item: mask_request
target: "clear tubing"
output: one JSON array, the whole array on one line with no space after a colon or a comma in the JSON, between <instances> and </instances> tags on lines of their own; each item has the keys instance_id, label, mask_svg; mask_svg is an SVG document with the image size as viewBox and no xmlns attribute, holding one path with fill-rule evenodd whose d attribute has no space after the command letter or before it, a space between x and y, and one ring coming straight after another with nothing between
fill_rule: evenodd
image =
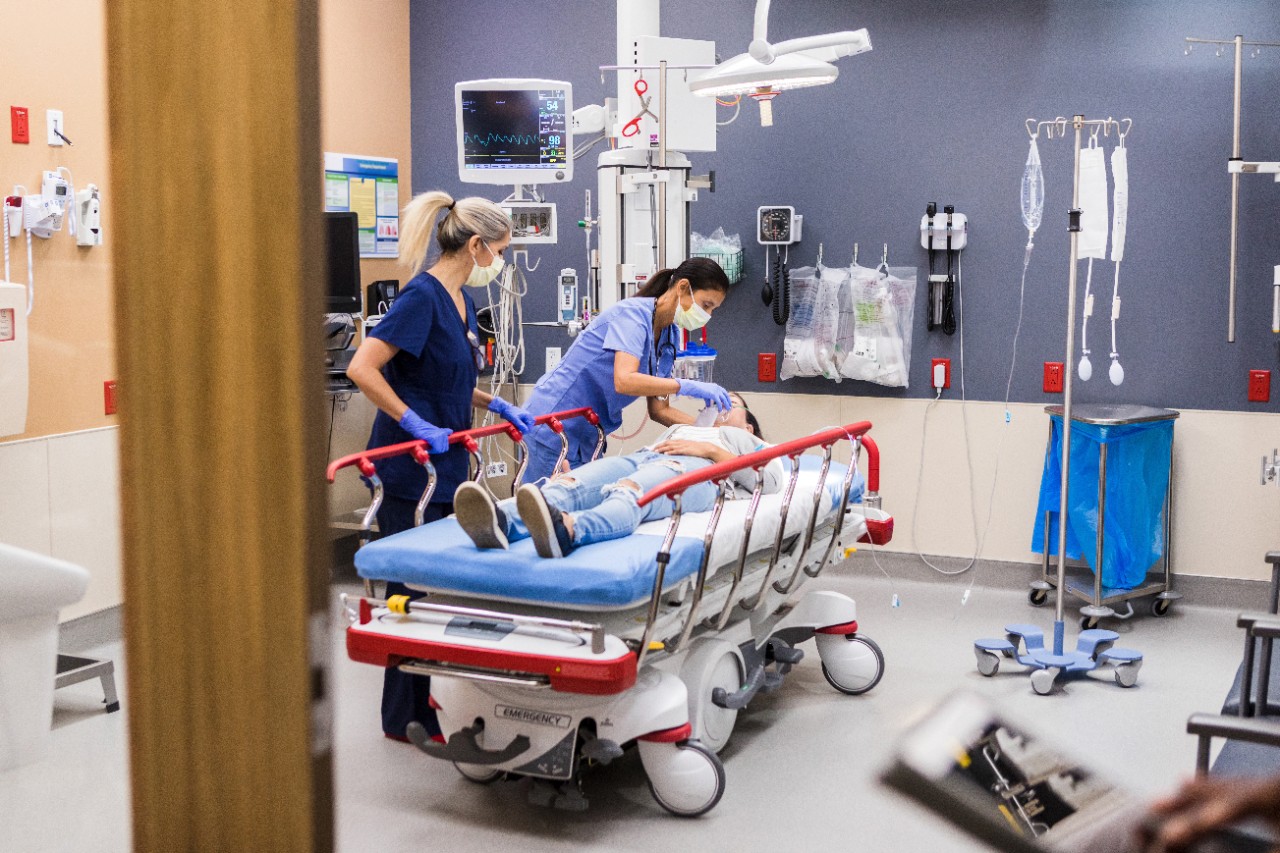
<instances>
[{"instance_id":1,"label":"clear tubing","mask_svg":"<svg viewBox=\"0 0 1280 853\"><path fill-rule=\"evenodd\" d=\"M1029 232L1029 243L1033 234L1041 226L1044 204L1044 179L1036 139L1032 138L1030 145L1021 186L1022 221Z\"/></svg>"}]
</instances>

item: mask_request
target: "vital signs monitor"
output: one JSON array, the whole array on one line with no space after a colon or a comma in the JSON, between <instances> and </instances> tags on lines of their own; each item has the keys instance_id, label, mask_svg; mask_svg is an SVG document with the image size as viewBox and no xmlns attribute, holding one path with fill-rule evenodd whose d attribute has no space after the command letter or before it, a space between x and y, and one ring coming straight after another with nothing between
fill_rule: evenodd
<instances>
[{"instance_id":1,"label":"vital signs monitor","mask_svg":"<svg viewBox=\"0 0 1280 853\"><path fill-rule=\"evenodd\" d=\"M572 88L570 82L538 79L486 79L455 83L455 105L459 177L462 182L515 185L525 185L568 182L572 179Z\"/></svg>"}]
</instances>

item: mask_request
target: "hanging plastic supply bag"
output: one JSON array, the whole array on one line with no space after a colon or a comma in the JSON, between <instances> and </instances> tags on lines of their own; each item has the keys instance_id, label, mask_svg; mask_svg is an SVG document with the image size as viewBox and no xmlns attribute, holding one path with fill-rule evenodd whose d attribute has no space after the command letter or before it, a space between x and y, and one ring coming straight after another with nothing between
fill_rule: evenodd
<instances>
[{"instance_id":1,"label":"hanging plastic supply bag","mask_svg":"<svg viewBox=\"0 0 1280 853\"><path fill-rule=\"evenodd\" d=\"M905 388L909 386L910 354L916 280L916 268L888 268L884 273L855 265L851 268L848 285L854 328L852 349L844 358L840 366L840 373L846 377L888 386Z\"/></svg>"},{"instance_id":2,"label":"hanging plastic supply bag","mask_svg":"<svg viewBox=\"0 0 1280 853\"><path fill-rule=\"evenodd\" d=\"M791 308L783 344L783 355L779 373L780 379L822 376L840 381L834 358L833 346L839 311L837 301L838 280L833 280L828 271L812 267L801 267L791 273Z\"/></svg>"}]
</instances>

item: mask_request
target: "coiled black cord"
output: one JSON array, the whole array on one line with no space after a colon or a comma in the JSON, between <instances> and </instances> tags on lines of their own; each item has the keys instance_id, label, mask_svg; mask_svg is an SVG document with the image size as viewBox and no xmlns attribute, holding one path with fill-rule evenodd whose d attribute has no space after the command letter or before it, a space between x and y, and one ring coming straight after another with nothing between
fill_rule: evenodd
<instances>
[{"instance_id":1,"label":"coiled black cord","mask_svg":"<svg viewBox=\"0 0 1280 853\"><path fill-rule=\"evenodd\" d=\"M775 266L775 270L780 270L779 282L772 307L775 324L782 326L788 322L790 306L789 300L790 290L790 276L789 269L779 258Z\"/></svg>"}]
</instances>

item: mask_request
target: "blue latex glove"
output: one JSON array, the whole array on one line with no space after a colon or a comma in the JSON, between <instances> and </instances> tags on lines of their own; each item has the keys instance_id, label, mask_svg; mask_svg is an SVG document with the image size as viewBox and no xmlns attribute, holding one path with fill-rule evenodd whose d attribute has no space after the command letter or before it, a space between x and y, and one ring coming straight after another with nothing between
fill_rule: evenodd
<instances>
[{"instance_id":1,"label":"blue latex glove","mask_svg":"<svg viewBox=\"0 0 1280 853\"><path fill-rule=\"evenodd\" d=\"M399 421L399 426L415 438L426 442L429 453L440 454L447 452L449 448L449 439L453 430L444 428L440 428L424 420L411 410L407 409Z\"/></svg>"},{"instance_id":2,"label":"blue latex glove","mask_svg":"<svg viewBox=\"0 0 1280 853\"><path fill-rule=\"evenodd\" d=\"M713 383L680 378L678 395L687 396L702 400L710 405L714 405L722 411L728 411L733 407L728 392L722 387Z\"/></svg>"},{"instance_id":3,"label":"blue latex glove","mask_svg":"<svg viewBox=\"0 0 1280 853\"><path fill-rule=\"evenodd\" d=\"M515 426L524 435L535 426L535 417L526 410L510 403L499 397L494 397L488 405L488 410L497 414Z\"/></svg>"}]
</instances>

